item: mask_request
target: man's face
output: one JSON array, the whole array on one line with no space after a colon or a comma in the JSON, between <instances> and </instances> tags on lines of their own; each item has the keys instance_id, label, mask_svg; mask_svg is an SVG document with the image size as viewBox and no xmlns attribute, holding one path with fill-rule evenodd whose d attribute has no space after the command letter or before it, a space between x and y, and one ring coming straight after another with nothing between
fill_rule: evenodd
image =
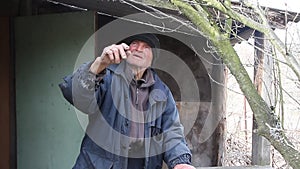
<instances>
[{"instance_id":1,"label":"man's face","mask_svg":"<svg viewBox=\"0 0 300 169\"><path fill-rule=\"evenodd\" d=\"M145 42L139 40L135 40L129 45L129 49L131 53L127 58L127 63L128 63L133 66L135 66L141 68L145 68L150 67L152 62L153 56L151 47Z\"/></svg>"}]
</instances>

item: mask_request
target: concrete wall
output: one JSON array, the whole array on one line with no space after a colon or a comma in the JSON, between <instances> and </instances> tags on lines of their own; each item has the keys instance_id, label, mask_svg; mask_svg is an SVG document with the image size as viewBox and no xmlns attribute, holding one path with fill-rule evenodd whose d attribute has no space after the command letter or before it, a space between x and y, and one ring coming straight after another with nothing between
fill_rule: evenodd
<instances>
[{"instance_id":1,"label":"concrete wall","mask_svg":"<svg viewBox=\"0 0 300 169\"><path fill-rule=\"evenodd\" d=\"M82 137L84 133L79 123L75 112L71 105L64 100L57 85L59 84L64 76L73 72L76 59L84 43L94 31L94 16L92 12L81 13L46 15L27 17L19 17L15 19L16 79L16 103L17 125L17 164L19 169L41 169L52 168L58 169L71 168L78 154Z\"/></svg>"}]
</instances>

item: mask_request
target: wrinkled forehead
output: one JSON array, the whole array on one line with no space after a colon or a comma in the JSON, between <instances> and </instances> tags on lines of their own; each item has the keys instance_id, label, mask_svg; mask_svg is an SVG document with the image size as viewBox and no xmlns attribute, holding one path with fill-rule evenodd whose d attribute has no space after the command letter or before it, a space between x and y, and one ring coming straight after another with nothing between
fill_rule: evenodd
<instances>
[{"instance_id":1,"label":"wrinkled forehead","mask_svg":"<svg viewBox=\"0 0 300 169\"><path fill-rule=\"evenodd\" d=\"M143 43L143 45L146 45L151 48L151 45L147 42L143 40L137 39L133 39L130 43L130 45L134 43Z\"/></svg>"}]
</instances>

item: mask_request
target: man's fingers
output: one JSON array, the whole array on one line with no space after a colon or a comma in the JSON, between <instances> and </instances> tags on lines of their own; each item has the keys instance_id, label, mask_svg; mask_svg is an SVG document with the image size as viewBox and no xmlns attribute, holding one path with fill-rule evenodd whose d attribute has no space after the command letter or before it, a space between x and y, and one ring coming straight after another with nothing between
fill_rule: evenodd
<instances>
[{"instance_id":1,"label":"man's fingers","mask_svg":"<svg viewBox=\"0 0 300 169\"><path fill-rule=\"evenodd\" d=\"M127 57L127 56L125 51L129 49L130 48L124 43L122 43L122 44L117 46L122 59L126 59ZM127 46L128 48L128 49L124 48Z\"/></svg>"},{"instance_id":2,"label":"man's fingers","mask_svg":"<svg viewBox=\"0 0 300 169\"><path fill-rule=\"evenodd\" d=\"M112 51L111 50L107 50L105 53L107 54L111 62L114 62L114 56Z\"/></svg>"},{"instance_id":3,"label":"man's fingers","mask_svg":"<svg viewBox=\"0 0 300 169\"><path fill-rule=\"evenodd\" d=\"M113 52L114 58L114 62L116 63L120 63L120 55L119 51L117 47L114 47L110 50Z\"/></svg>"},{"instance_id":4,"label":"man's fingers","mask_svg":"<svg viewBox=\"0 0 300 169\"><path fill-rule=\"evenodd\" d=\"M130 49L129 48L129 46L127 44L123 43L121 43L122 47L126 50Z\"/></svg>"},{"instance_id":5,"label":"man's fingers","mask_svg":"<svg viewBox=\"0 0 300 169\"><path fill-rule=\"evenodd\" d=\"M131 55L131 51L127 50L129 51L126 51L126 56L127 56Z\"/></svg>"},{"instance_id":6,"label":"man's fingers","mask_svg":"<svg viewBox=\"0 0 300 169\"><path fill-rule=\"evenodd\" d=\"M120 63L121 59L126 59L128 54L129 46L127 44L123 43L122 44L116 45L114 44L110 46L106 47L104 51L105 55L107 55L109 60L110 60L111 63Z\"/></svg>"}]
</instances>

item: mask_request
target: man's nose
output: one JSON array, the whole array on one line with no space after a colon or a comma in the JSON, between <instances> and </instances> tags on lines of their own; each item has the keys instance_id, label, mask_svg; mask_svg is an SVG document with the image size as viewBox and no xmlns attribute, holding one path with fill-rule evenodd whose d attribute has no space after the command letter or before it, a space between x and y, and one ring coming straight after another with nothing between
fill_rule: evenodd
<instances>
[{"instance_id":1,"label":"man's nose","mask_svg":"<svg viewBox=\"0 0 300 169\"><path fill-rule=\"evenodd\" d=\"M140 43L138 43L137 47L137 51L143 51L144 49L144 45Z\"/></svg>"}]
</instances>

